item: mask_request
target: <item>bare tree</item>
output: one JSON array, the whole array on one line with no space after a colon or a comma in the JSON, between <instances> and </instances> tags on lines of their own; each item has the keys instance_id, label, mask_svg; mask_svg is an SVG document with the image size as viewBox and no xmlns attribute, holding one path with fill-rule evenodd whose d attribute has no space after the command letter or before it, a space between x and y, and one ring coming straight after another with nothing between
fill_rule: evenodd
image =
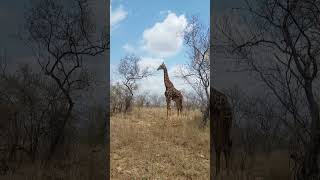
<instances>
[{"instance_id":1,"label":"bare tree","mask_svg":"<svg viewBox=\"0 0 320 180\"><path fill-rule=\"evenodd\" d=\"M110 90L110 110L112 114L117 114L115 113L123 112L124 111L125 99L126 93L124 87L119 83L115 83L117 84L111 85Z\"/></svg>"},{"instance_id":2,"label":"bare tree","mask_svg":"<svg viewBox=\"0 0 320 180\"><path fill-rule=\"evenodd\" d=\"M141 109L142 107L150 105L150 103L147 97L149 96L149 94L146 90L146 92L143 92L140 94L135 98L135 102L138 108Z\"/></svg>"},{"instance_id":3,"label":"bare tree","mask_svg":"<svg viewBox=\"0 0 320 180\"><path fill-rule=\"evenodd\" d=\"M60 106L63 117L59 120L57 131L53 137L47 159L50 160L55 151L58 144L63 135L64 129L67 123L71 118L75 102L73 96L77 91L87 87L89 82L85 75L86 73L83 62L83 59L88 56L95 56L101 54L110 47L107 36L103 31L100 36L96 30L96 26L91 19L92 15L92 11L89 7L89 1L85 0L75 0L66 2L53 0L40 0L33 3L31 8L27 11L25 27L27 31L28 41L34 51L42 71L54 81L59 86L57 96L64 99L64 103Z\"/></svg>"},{"instance_id":4,"label":"bare tree","mask_svg":"<svg viewBox=\"0 0 320 180\"><path fill-rule=\"evenodd\" d=\"M290 130L304 146L303 162L296 178L301 179L320 179L319 163L320 141L320 127L319 106L316 97L315 85L318 81L320 36L319 30L320 18L320 1L288 0L273 0L253 1L245 0L246 7L239 10L244 10L245 17L241 18L241 12L235 17L226 17L216 25L223 40L223 44L230 50L229 53L235 55L240 64L245 64L249 70L255 72L287 111L291 118L287 118L282 121ZM293 122L287 122L292 118ZM299 157L293 158L300 159Z\"/></svg>"},{"instance_id":5,"label":"bare tree","mask_svg":"<svg viewBox=\"0 0 320 180\"><path fill-rule=\"evenodd\" d=\"M199 99L198 95L194 92L189 91L187 92L182 93L184 94L184 99L185 97L184 103L185 109L189 110L193 110L199 107L201 107L201 103L202 103L201 99Z\"/></svg>"},{"instance_id":6,"label":"bare tree","mask_svg":"<svg viewBox=\"0 0 320 180\"><path fill-rule=\"evenodd\" d=\"M25 157L25 155L33 162L41 156L40 152L45 151L47 139L50 132L49 124L50 122L50 116L58 119L60 117L50 108L53 104L57 104L62 100L56 97L56 91L58 87L46 78L41 73L32 72L32 69L27 65L21 65L15 73L8 74L3 68L0 75L0 82L1 86L0 91L0 104L2 104L0 116L5 117L2 121L2 124L5 130L1 131L0 135L2 144L6 144L7 149L3 149L3 154L8 154L6 160L9 162L17 162L16 156ZM14 166L10 166L11 170L15 168Z\"/></svg>"},{"instance_id":7,"label":"bare tree","mask_svg":"<svg viewBox=\"0 0 320 180\"><path fill-rule=\"evenodd\" d=\"M192 17L189 25L186 29L184 37L185 43L188 48L189 63L185 67L185 69L181 69L180 72L181 77L189 84L196 93L201 100L201 106L200 108L202 112L203 116L203 124L205 125L207 121L209 114L209 103L210 95L209 91L210 81L210 66L209 55L210 51L209 30L210 29L203 26L196 17Z\"/></svg>"},{"instance_id":8,"label":"bare tree","mask_svg":"<svg viewBox=\"0 0 320 180\"><path fill-rule=\"evenodd\" d=\"M157 94L150 94L152 95L148 96L148 101L150 102L151 106L155 107L159 107L163 105L165 105L165 97L163 96L161 96Z\"/></svg>"},{"instance_id":9,"label":"bare tree","mask_svg":"<svg viewBox=\"0 0 320 180\"><path fill-rule=\"evenodd\" d=\"M280 123L281 121L280 117L284 116L285 109L278 103L276 99L268 97L268 94L261 93L257 95L249 95L242 91L236 86L227 90L226 91L227 95L229 96L234 114L234 129L242 129L240 134L234 135L234 137L248 137L251 135L249 133L255 132L251 138L254 142L253 145L258 146L265 152L267 153L271 152L272 149L279 148L280 140L284 144L286 132L283 129L284 125ZM243 134L248 133L248 135L243 136ZM243 144L239 144L240 146Z\"/></svg>"},{"instance_id":10,"label":"bare tree","mask_svg":"<svg viewBox=\"0 0 320 180\"><path fill-rule=\"evenodd\" d=\"M138 57L134 55L126 55L125 57L120 60L120 65L119 63L118 71L122 79L122 83L126 88L127 92L128 90L128 94L126 97L125 112L127 112L131 107L134 94L134 91L138 88L137 81L147 77L151 75L151 73L148 68L142 69L141 68L139 63L141 59Z\"/></svg>"}]
</instances>

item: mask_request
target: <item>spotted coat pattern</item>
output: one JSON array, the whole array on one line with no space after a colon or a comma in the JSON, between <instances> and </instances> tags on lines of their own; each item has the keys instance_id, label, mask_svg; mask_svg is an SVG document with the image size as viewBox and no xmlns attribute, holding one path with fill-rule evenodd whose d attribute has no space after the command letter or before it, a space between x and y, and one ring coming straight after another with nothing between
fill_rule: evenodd
<instances>
[{"instance_id":1,"label":"spotted coat pattern","mask_svg":"<svg viewBox=\"0 0 320 180\"><path fill-rule=\"evenodd\" d=\"M164 82L166 90L165 93L166 100L167 106L167 118L171 109L170 104L172 99L175 103L177 108L177 110L178 115L181 114L183 106L182 107L183 96L180 91L176 89L171 81L170 81L166 66L165 65L163 62L158 68L157 70L161 70L161 68L164 72Z\"/></svg>"},{"instance_id":2,"label":"spotted coat pattern","mask_svg":"<svg viewBox=\"0 0 320 180\"><path fill-rule=\"evenodd\" d=\"M223 152L225 157L226 165L228 171L231 150L232 146L232 142L230 136L230 132L232 124L232 109L226 95L218 91L212 87L210 87L211 96L210 99L210 113L211 121L213 128L212 127L213 132L211 132L212 137L211 138L211 147L215 147L210 149L215 151L215 156L216 160L215 163L216 171L216 175L218 175L220 170L220 160L221 152ZM214 162L212 156L211 162Z\"/></svg>"}]
</instances>

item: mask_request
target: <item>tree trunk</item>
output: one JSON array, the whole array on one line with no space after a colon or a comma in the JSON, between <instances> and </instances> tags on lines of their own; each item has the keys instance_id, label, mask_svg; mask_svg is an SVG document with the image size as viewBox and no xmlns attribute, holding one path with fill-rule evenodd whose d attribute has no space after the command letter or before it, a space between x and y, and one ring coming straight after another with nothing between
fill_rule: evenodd
<instances>
[{"instance_id":1,"label":"tree trunk","mask_svg":"<svg viewBox=\"0 0 320 180\"><path fill-rule=\"evenodd\" d=\"M200 127L203 128L207 125L207 122L209 118L210 109L210 105L207 105L204 110L202 110L203 117L202 118L202 122Z\"/></svg>"},{"instance_id":2,"label":"tree trunk","mask_svg":"<svg viewBox=\"0 0 320 180\"><path fill-rule=\"evenodd\" d=\"M50 161L56 151L57 147L57 144L58 146L60 140L63 135L65 126L68 120L70 119L72 110L73 108L73 104L71 101L71 105L70 103L68 110L67 111L66 117L65 115L62 126L59 129L59 130L55 136L53 141L50 146L49 152L47 157L47 161Z\"/></svg>"},{"instance_id":3,"label":"tree trunk","mask_svg":"<svg viewBox=\"0 0 320 180\"><path fill-rule=\"evenodd\" d=\"M320 125L319 112L319 108L318 104L315 99L312 88L312 81L310 80L306 80L305 85L305 91L309 107L309 109L311 117L311 135L309 143L307 147L306 148L304 160L300 174L298 178L299 179L309 180L320 179L319 171L318 166L318 159L320 144Z\"/></svg>"},{"instance_id":4,"label":"tree trunk","mask_svg":"<svg viewBox=\"0 0 320 180\"><path fill-rule=\"evenodd\" d=\"M132 95L128 95L125 100L125 113L129 112L130 111L131 111L132 106L132 102L133 96Z\"/></svg>"}]
</instances>

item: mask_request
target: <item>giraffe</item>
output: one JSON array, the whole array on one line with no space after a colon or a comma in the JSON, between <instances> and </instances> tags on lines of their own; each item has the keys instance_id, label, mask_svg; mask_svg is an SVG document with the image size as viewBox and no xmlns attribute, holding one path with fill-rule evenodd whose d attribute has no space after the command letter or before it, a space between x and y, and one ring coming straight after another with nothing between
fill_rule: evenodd
<instances>
[{"instance_id":1,"label":"giraffe","mask_svg":"<svg viewBox=\"0 0 320 180\"><path fill-rule=\"evenodd\" d=\"M164 72L164 82L166 90L165 93L166 100L167 106L167 119L168 117L169 111L171 110L170 106L171 100L175 101L177 109L178 116L182 111L182 103L183 97L180 91L176 89L171 81L170 81L166 66L165 65L163 62L158 68L157 70L161 70L161 68Z\"/></svg>"},{"instance_id":2,"label":"giraffe","mask_svg":"<svg viewBox=\"0 0 320 180\"><path fill-rule=\"evenodd\" d=\"M214 88L210 87L211 96L210 101L210 115L212 128L213 132L211 134L211 147L214 147L216 158L216 175L218 175L220 170L220 157L222 151L225 158L227 173L229 173L229 162L231 153L232 143L230 136L230 132L232 124L232 110L229 102L226 95L220 92ZM214 162L212 156L211 162ZM213 148L210 149L213 151Z\"/></svg>"}]
</instances>

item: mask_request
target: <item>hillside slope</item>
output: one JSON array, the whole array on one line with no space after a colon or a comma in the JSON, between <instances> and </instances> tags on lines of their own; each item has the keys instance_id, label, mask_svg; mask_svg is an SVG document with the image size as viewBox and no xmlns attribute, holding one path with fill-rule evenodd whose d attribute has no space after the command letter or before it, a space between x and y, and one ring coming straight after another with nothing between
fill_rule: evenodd
<instances>
[{"instance_id":1,"label":"hillside slope","mask_svg":"<svg viewBox=\"0 0 320 180\"><path fill-rule=\"evenodd\" d=\"M198 123L200 119L200 113L195 111L189 112L185 112L183 116L177 117L175 109L172 110L172 115L168 121L166 121L166 108L143 108L141 109L135 109L130 113L126 115L120 114L111 117L111 152L110 156L111 170L111 179L119 179L140 178L155 179L159 178L164 179L209 179L209 166L210 162L209 147L209 128L202 130L198 128Z\"/></svg>"}]
</instances>

